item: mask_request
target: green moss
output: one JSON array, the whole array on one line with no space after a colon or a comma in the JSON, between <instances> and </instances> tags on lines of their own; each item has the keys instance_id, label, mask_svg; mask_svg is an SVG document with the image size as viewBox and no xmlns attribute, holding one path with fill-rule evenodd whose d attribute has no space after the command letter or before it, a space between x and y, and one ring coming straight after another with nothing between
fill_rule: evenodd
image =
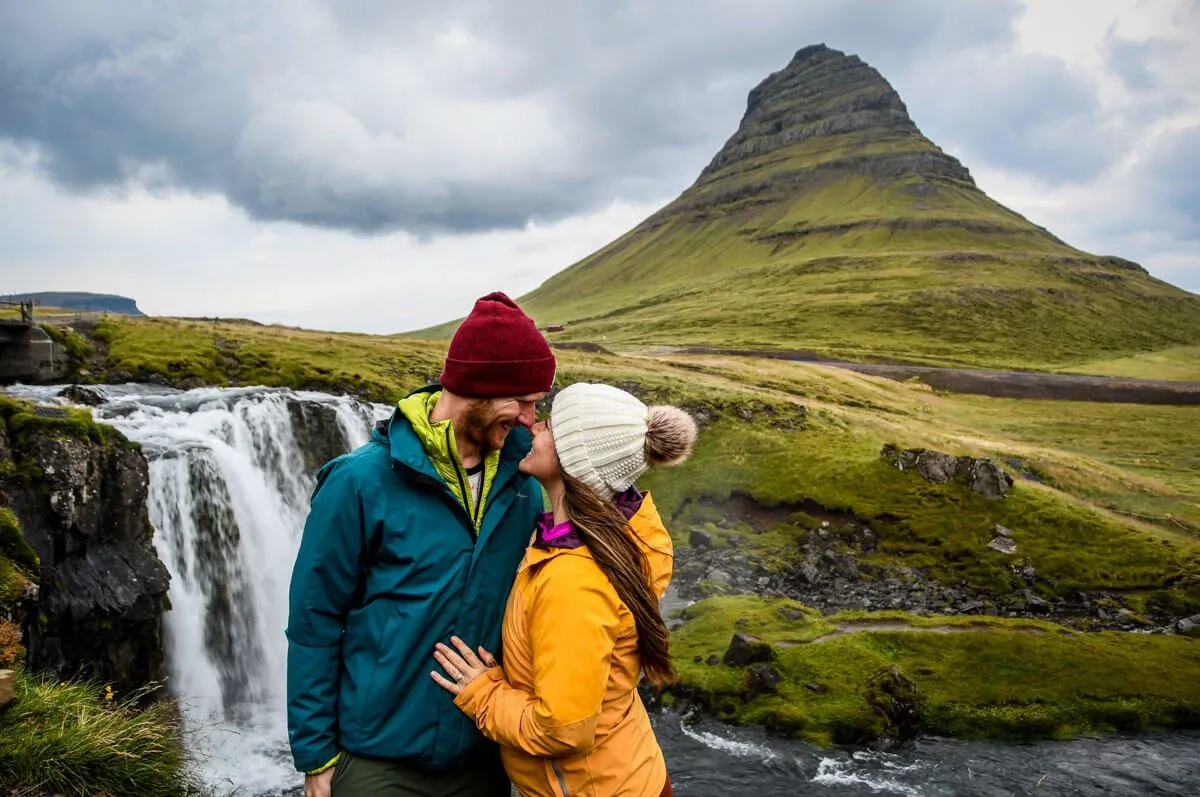
<instances>
[{"instance_id":1,"label":"green moss","mask_svg":"<svg viewBox=\"0 0 1200 797\"><path fill-rule=\"evenodd\" d=\"M18 672L15 703L0 716L0 781L17 793L52 793L75 797L99 794L135 794L150 797L195 797L209 793L187 769L176 707L161 701L142 709L138 704L139 694L108 701L101 686L87 683L60 684L50 680L32 678Z\"/></svg>"},{"instance_id":2,"label":"green moss","mask_svg":"<svg viewBox=\"0 0 1200 797\"><path fill-rule=\"evenodd\" d=\"M681 689L697 695L710 708L724 706L730 719L765 724L817 743L865 739L880 729L880 716L868 685L881 668L899 667L920 691L920 725L925 732L952 736L1017 738L1063 736L1095 731L1134 730L1154 726L1190 726L1200 723L1200 641L1164 636L1118 633L1077 634L1052 625L984 618L962 619L975 625L961 632L863 631L808 644L780 644L792 633L791 624L766 600L754 606L754 632L776 643L774 667L785 677L776 695L759 696L744 704L740 698L743 673L739 669L695 663L695 657L721 656L729 643L730 626L704 620L741 614L734 598L712 598L688 609L694 616L672 635ZM857 618L879 622L896 621L892 613ZM794 612L794 603L779 604Z\"/></svg>"},{"instance_id":3,"label":"green moss","mask_svg":"<svg viewBox=\"0 0 1200 797\"><path fill-rule=\"evenodd\" d=\"M24 537L19 520L10 508L0 506L0 555L5 557L32 572L36 572L40 565L39 559Z\"/></svg>"},{"instance_id":4,"label":"green moss","mask_svg":"<svg viewBox=\"0 0 1200 797\"><path fill-rule=\"evenodd\" d=\"M53 340L61 345L67 350L69 356L76 365L86 365L93 355L95 350L90 341L70 327L61 326L53 324L43 323L40 328Z\"/></svg>"},{"instance_id":5,"label":"green moss","mask_svg":"<svg viewBox=\"0 0 1200 797\"><path fill-rule=\"evenodd\" d=\"M15 449L18 453L25 440L34 435L83 439L105 446L112 446L128 450L140 450L140 444L130 440L112 427L96 422L88 410L76 408L54 408L38 407L28 402L0 395L0 417L5 421ZM19 473L22 469L23 464L18 461L16 468Z\"/></svg>"},{"instance_id":6,"label":"green moss","mask_svg":"<svg viewBox=\"0 0 1200 797\"><path fill-rule=\"evenodd\" d=\"M10 606L23 595L29 580L23 571L16 567L7 557L0 555L0 607Z\"/></svg>"}]
</instances>

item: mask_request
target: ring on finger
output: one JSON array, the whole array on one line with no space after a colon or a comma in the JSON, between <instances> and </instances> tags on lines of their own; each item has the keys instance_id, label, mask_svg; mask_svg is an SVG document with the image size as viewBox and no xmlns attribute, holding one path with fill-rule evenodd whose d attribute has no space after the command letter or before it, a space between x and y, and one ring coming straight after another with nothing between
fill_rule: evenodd
<instances>
[{"instance_id":1,"label":"ring on finger","mask_svg":"<svg viewBox=\"0 0 1200 797\"><path fill-rule=\"evenodd\" d=\"M462 681L465 677L463 673L461 672L456 672L453 676L456 681Z\"/></svg>"}]
</instances>

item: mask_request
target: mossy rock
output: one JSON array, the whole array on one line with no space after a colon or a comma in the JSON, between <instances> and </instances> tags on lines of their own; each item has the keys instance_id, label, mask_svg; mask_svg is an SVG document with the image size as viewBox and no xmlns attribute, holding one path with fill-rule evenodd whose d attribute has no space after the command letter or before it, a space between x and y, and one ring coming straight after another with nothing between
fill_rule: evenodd
<instances>
[{"instance_id":1,"label":"mossy rock","mask_svg":"<svg viewBox=\"0 0 1200 797\"><path fill-rule=\"evenodd\" d=\"M24 537L19 520L9 507L0 507L0 555L32 572L36 572L40 565L39 559Z\"/></svg>"}]
</instances>

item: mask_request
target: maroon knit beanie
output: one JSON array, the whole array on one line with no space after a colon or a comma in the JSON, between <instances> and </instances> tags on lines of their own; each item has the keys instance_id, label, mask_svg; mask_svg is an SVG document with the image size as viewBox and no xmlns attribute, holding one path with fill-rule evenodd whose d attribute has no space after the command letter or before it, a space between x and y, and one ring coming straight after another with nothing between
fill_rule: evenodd
<instances>
[{"instance_id":1,"label":"maroon knit beanie","mask_svg":"<svg viewBox=\"0 0 1200 797\"><path fill-rule=\"evenodd\" d=\"M493 292L477 300L472 311L457 329L451 342L440 381L443 387L457 395L478 398L510 397L550 391L556 370L555 359L545 338L532 321L508 296L501 292Z\"/></svg>"}]
</instances>

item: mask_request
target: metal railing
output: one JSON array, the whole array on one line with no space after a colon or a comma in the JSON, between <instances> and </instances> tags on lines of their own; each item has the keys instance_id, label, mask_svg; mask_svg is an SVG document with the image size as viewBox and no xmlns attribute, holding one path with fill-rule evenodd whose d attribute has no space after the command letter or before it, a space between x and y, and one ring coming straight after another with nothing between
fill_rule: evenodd
<instances>
[{"instance_id":1,"label":"metal railing","mask_svg":"<svg viewBox=\"0 0 1200 797\"><path fill-rule=\"evenodd\" d=\"M29 326L34 325L34 308L35 306L33 301L22 301L18 302L0 301L0 307L19 307L20 320L22 324Z\"/></svg>"}]
</instances>

